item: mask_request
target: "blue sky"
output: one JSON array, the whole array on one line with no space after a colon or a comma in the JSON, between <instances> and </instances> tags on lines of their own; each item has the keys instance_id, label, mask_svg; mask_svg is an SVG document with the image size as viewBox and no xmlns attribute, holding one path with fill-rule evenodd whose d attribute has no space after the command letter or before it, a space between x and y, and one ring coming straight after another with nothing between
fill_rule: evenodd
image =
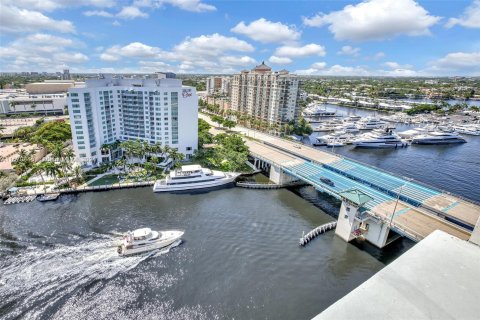
<instances>
[{"instance_id":1,"label":"blue sky","mask_svg":"<svg viewBox=\"0 0 480 320\"><path fill-rule=\"evenodd\" d=\"M299 74L322 75L447 76L461 75L480 76L480 0L432 1L397 0L331 1L285 1L133 0L2 0L0 11L0 71L59 71L67 67L73 72L140 72L171 71L179 73L232 73L251 68L263 60L275 70L284 68Z\"/></svg>"}]
</instances>

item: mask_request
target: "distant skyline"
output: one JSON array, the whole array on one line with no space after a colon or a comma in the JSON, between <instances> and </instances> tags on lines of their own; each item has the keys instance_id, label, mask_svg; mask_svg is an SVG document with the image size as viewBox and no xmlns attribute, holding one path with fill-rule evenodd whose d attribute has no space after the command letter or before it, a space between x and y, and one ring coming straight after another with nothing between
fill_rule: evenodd
<instances>
[{"instance_id":1,"label":"distant skyline","mask_svg":"<svg viewBox=\"0 0 480 320\"><path fill-rule=\"evenodd\" d=\"M360 76L480 76L480 0L454 1L375 0L355 1L229 1L182 0L2 0L0 4L0 72L41 71L53 72L68 68L73 72L141 72L170 71L178 73L234 73L244 69L250 69L264 61L275 70L285 69L303 75Z\"/></svg>"}]
</instances>

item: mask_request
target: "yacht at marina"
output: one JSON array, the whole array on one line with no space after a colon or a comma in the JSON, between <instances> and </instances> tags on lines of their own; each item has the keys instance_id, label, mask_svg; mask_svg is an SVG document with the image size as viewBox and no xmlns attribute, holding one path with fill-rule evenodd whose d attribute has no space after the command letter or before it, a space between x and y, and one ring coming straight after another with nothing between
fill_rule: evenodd
<instances>
[{"instance_id":1,"label":"yacht at marina","mask_svg":"<svg viewBox=\"0 0 480 320\"><path fill-rule=\"evenodd\" d=\"M360 131L361 130L368 130L381 128L385 126L386 124L387 123L383 121L378 119L373 118L369 118L362 121L361 121L358 123Z\"/></svg>"},{"instance_id":2,"label":"yacht at marina","mask_svg":"<svg viewBox=\"0 0 480 320\"><path fill-rule=\"evenodd\" d=\"M397 135L404 139L411 139L418 135L425 134L434 129L433 127L418 127L416 128L415 128L407 130L400 132L396 133L399 134Z\"/></svg>"},{"instance_id":3,"label":"yacht at marina","mask_svg":"<svg viewBox=\"0 0 480 320\"><path fill-rule=\"evenodd\" d=\"M399 136L395 134L392 130L388 129L382 132L378 131L371 132L364 135L358 138L352 142L355 147L362 148L392 148L405 147L408 145L406 141L401 140Z\"/></svg>"},{"instance_id":4,"label":"yacht at marina","mask_svg":"<svg viewBox=\"0 0 480 320\"><path fill-rule=\"evenodd\" d=\"M336 127L336 129L347 132L348 133L358 133L360 130L356 124L352 123L344 123L346 124Z\"/></svg>"},{"instance_id":5,"label":"yacht at marina","mask_svg":"<svg viewBox=\"0 0 480 320\"><path fill-rule=\"evenodd\" d=\"M336 111L327 111L326 108L327 107L323 108L319 105L310 105L303 111L303 115L306 117L332 117L336 115Z\"/></svg>"},{"instance_id":6,"label":"yacht at marina","mask_svg":"<svg viewBox=\"0 0 480 320\"><path fill-rule=\"evenodd\" d=\"M352 115L347 117L343 120L346 122L355 122L360 121L362 117L357 115Z\"/></svg>"},{"instance_id":7,"label":"yacht at marina","mask_svg":"<svg viewBox=\"0 0 480 320\"><path fill-rule=\"evenodd\" d=\"M123 237L122 244L116 249L120 256L126 256L146 252L163 248L172 244L181 238L185 231L177 230L153 231L149 228L141 228L124 234Z\"/></svg>"},{"instance_id":8,"label":"yacht at marina","mask_svg":"<svg viewBox=\"0 0 480 320\"><path fill-rule=\"evenodd\" d=\"M468 135L472 135L479 136L480 134L480 124L470 124L466 125L458 125L453 127L453 128L456 132Z\"/></svg>"},{"instance_id":9,"label":"yacht at marina","mask_svg":"<svg viewBox=\"0 0 480 320\"><path fill-rule=\"evenodd\" d=\"M419 135L413 138L412 143L417 144L447 144L464 143L467 141L457 133L453 132L446 132L434 131L426 134Z\"/></svg>"},{"instance_id":10,"label":"yacht at marina","mask_svg":"<svg viewBox=\"0 0 480 320\"><path fill-rule=\"evenodd\" d=\"M207 188L221 186L233 182L239 175L238 173L224 172L203 168L199 165L185 165L178 169L172 170L166 178L156 181L153 188L153 192L161 192L182 191L187 190Z\"/></svg>"}]
</instances>

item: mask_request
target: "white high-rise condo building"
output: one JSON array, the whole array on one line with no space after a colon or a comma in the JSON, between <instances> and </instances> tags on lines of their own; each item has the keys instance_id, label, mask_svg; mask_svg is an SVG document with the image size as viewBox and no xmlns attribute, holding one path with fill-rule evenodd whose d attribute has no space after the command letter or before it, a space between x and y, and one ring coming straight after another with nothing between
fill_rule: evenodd
<instances>
[{"instance_id":1,"label":"white high-rise condo building","mask_svg":"<svg viewBox=\"0 0 480 320\"><path fill-rule=\"evenodd\" d=\"M266 65L263 63L250 71L242 71L240 74L234 75L231 86L231 109L267 121L271 124L280 124L294 120L300 115L300 108L298 104L299 94L299 81L296 75L290 74L287 70L283 70L276 72L272 72L271 68Z\"/></svg>"},{"instance_id":2,"label":"white high-rise condo building","mask_svg":"<svg viewBox=\"0 0 480 320\"><path fill-rule=\"evenodd\" d=\"M74 149L79 160L82 164L91 165L97 164L110 159L110 155L102 155L102 145L127 140L142 140L152 144L159 142L163 145L168 145L189 158L197 148L198 140L198 101L195 88L183 86L180 79L167 78L165 74L155 74L156 78L140 79L118 79L106 76L99 79L86 80L85 86L81 88L69 88L68 106L72 131Z\"/></svg>"},{"instance_id":3,"label":"white high-rise condo building","mask_svg":"<svg viewBox=\"0 0 480 320\"><path fill-rule=\"evenodd\" d=\"M224 77L212 76L206 78L206 90L208 95L218 94L223 95L229 95L230 91L231 79L231 77Z\"/></svg>"}]
</instances>

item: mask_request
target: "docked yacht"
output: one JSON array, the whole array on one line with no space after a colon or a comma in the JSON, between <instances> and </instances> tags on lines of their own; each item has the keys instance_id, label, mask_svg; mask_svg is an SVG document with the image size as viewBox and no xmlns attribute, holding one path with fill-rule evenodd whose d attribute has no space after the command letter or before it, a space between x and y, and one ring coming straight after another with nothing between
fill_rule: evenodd
<instances>
[{"instance_id":1,"label":"docked yacht","mask_svg":"<svg viewBox=\"0 0 480 320\"><path fill-rule=\"evenodd\" d=\"M146 252L163 248L172 244L181 238L185 231L177 230L157 231L153 231L149 228L141 228L124 234L122 242L120 246L118 246L117 251L121 256L126 256Z\"/></svg>"},{"instance_id":2,"label":"docked yacht","mask_svg":"<svg viewBox=\"0 0 480 320\"><path fill-rule=\"evenodd\" d=\"M347 117L343 120L346 122L355 122L360 121L362 117L357 115L352 115Z\"/></svg>"},{"instance_id":3,"label":"docked yacht","mask_svg":"<svg viewBox=\"0 0 480 320\"><path fill-rule=\"evenodd\" d=\"M336 115L336 111L327 111L326 108L327 107L323 108L319 105L310 105L303 111L303 115L306 117L332 117Z\"/></svg>"},{"instance_id":4,"label":"docked yacht","mask_svg":"<svg viewBox=\"0 0 480 320\"><path fill-rule=\"evenodd\" d=\"M400 139L398 135L397 135L391 130L389 129L382 132L377 131L363 135L352 142L355 147L362 148L393 148L404 147L408 146L407 142Z\"/></svg>"},{"instance_id":5,"label":"docked yacht","mask_svg":"<svg viewBox=\"0 0 480 320\"><path fill-rule=\"evenodd\" d=\"M238 173L224 172L203 168L199 165L184 165L180 169L172 170L166 178L156 181L153 188L153 192L164 192L179 191L215 187L231 183L240 175Z\"/></svg>"},{"instance_id":6,"label":"docked yacht","mask_svg":"<svg viewBox=\"0 0 480 320\"><path fill-rule=\"evenodd\" d=\"M417 144L445 144L464 143L467 141L457 133L453 132L446 132L434 131L426 134L418 135L412 139L412 143Z\"/></svg>"},{"instance_id":7,"label":"docked yacht","mask_svg":"<svg viewBox=\"0 0 480 320\"><path fill-rule=\"evenodd\" d=\"M479 136L480 134L480 125L478 124L470 124L468 125L458 125L453 127L453 128L456 132L468 135L472 135Z\"/></svg>"},{"instance_id":8,"label":"docked yacht","mask_svg":"<svg viewBox=\"0 0 480 320\"><path fill-rule=\"evenodd\" d=\"M348 133L358 133L360 130L356 124L352 123L346 123L346 124L339 126L336 129L347 132Z\"/></svg>"},{"instance_id":9,"label":"docked yacht","mask_svg":"<svg viewBox=\"0 0 480 320\"><path fill-rule=\"evenodd\" d=\"M353 134L345 132L346 131L338 131L331 134L318 137L316 137L317 143L314 145L319 145L330 144L333 142L338 142L344 144L344 145L350 143L351 140L355 137Z\"/></svg>"},{"instance_id":10,"label":"docked yacht","mask_svg":"<svg viewBox=\"0 0 480 320\"><path fill-rule=\"evenodd\" d=\"M396 133L402 138L407 139L411 139L418 135L425 134L432 130L433 130L433 128L425 127L417 127L419 128L415 128L407 130L400 132Z\"/></svg>"},{"instance_id":11,"label":"docked yacht","mask_svg":"<svg viewBox=\"0 0 480 320\"><path fill-rule=\"evenodd\" d=\"M364 120L366 121L361 121L358 123L360 131L361 130L368 130L381 128L385 126L386 124L387 123L378 119L371 118L369 119Z\"/></svg>"}]
</instances>

